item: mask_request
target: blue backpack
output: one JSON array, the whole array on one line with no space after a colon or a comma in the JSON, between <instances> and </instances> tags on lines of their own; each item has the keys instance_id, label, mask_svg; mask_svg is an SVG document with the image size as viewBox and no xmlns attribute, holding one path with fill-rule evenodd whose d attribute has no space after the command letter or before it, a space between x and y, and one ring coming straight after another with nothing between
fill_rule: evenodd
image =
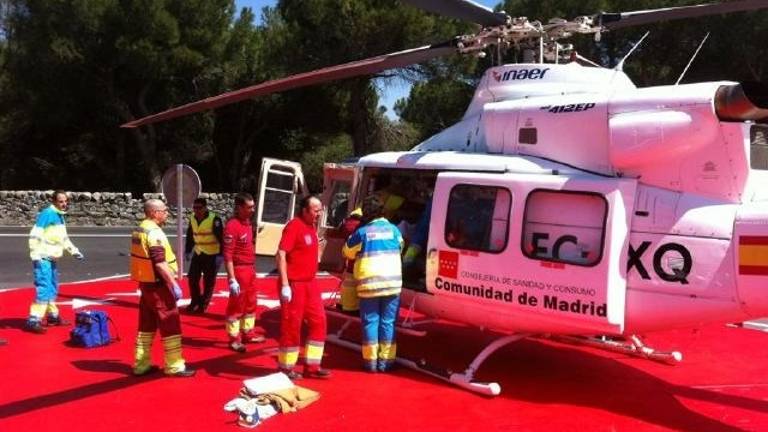
<instances>
[{"instance_id":1,"label":"blue backpack","mask_svg":"<svg viewBox=\"0 0 768 432\"><path fill-rule=\"evenodd\" d=\"M96 310L86 310L76 312L75 319L75 328L70 331L70 342L75 346L88 348L106 345L112 341L108 326L108 321L112 321L105 312Z\"/></svg>"}]
</instances>

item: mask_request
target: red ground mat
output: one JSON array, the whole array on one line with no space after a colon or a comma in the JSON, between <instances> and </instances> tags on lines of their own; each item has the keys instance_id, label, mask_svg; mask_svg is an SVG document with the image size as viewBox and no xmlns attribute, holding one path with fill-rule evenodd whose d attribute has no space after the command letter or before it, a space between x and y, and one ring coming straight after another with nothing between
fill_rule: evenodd
<instances>
[{"instance_id":1,"label":"red ground mat","mask_svg":"<svg viewBox=\"0 0 768 432\"><path fill-rule=\"evenodd\" d=\"M299 384L322 393L319 401L296 413L271 417L256 428L265 431L330 431L597 430L688 430L693 431L768 430L768 335L752 330L710 326L694 331L674 331L650 335L645 341L658 348L681 350L685 356L681 365L669 366L594 349L535 339L525 340L499 350L480 368L477 379L500 382L503 394L494 398L481 397L409 370L400 369L388 375L368 374L359 370L359 353L328 345L324 362L335 374L329 381L303 379ZM87 350L67 346L69 328L53 328L44 336L21 331L33 293L31 288L0 293L0 337L9 339L9 345L0 347L0 431L44 430L147 431L201 431L237 430L235 415L222 411L223 404L237 395L244 379L275 371L279 311L276 307L276 283L264 280L261 321L269 338L266 344L251 345L245 355L227 350L223 314L226 298L218 296L205 316L183 316L184 354L189 364L199 370L196 377L189 379L164 378L161 373L137 379L129 374L136 328L138 298L132 282L116 281L64 285L59 298L63 316L72 319L71 300L113 299L109 304L88 307L106 310L113 317L122 340L109 346ZM427 337L401 336L400 352L412 358L426 358L436 364L460 370L496 335L446 323L427 325ZM156 338L154 358L159 365L163 356ZM340 322L330 319L330 331L335 331ZM216 289L226 289L222 279Z\"/></svg>"}]
</instances>

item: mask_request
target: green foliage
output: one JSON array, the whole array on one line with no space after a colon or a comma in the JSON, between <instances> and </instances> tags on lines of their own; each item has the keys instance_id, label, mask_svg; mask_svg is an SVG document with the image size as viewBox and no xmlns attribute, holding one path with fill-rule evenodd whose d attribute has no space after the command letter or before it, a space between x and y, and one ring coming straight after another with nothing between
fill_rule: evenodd
<instances>
[{"instance_id":1,"label":"green foliage","mask_svg":"<svg viewBox=\"0 0 768 432\"><path fill-rule=\"evenodd\" d=\"M318 191L322 161L336 161L373 151L406 149L460 119L484 70L491 65L489 59L453 56L399 70L261 97L213 111L131 131L118 128L121 123L191 101L289 75L437 42L474 31L474 26L425 13L398 0L280 0L273 9L235 11L234 0L0 0L0 188L54 188L147 191L157 187L160 173L172 163L188 163L200 172L206 190L253 190L261 157L301 159L313 190ZM768 12L763 11L655 24L605 33L598 44L588 35L569 40L583 56L613 68L648 28L652 34L624 65L628 74L640 86L674 83L706 32L712 34L683 82L724 79L737 80L765 80L768 69L768 48L760 37L768 31ZM614 12L701 3L697 0L674 1L668 0L506 0L499 7L512 15L547 21L554 17L571 18L604 10ZM414 82L411 94L394 106L402 120L390 121L379 108L378 92L396 79ZM515 61L520 57L511 50L505 61ZM262 23L256 26L256 13L262 13Z\"/></svg>"},{"instance_id":2,"label":"green foliage","mask_svg":"<svg viewBox=\"0 0 768 432\"><path fill-rule=\"evenodd\" d=\"M464 81L457 79L447 79L438 77L431 80L414 85L408 98L398 100L395 106L395 111L402 119L415 125L421 131L421 138L426 138L455 123L459 120L469 104L474 92L474 86Z\"/></svg>"}]
</instances>

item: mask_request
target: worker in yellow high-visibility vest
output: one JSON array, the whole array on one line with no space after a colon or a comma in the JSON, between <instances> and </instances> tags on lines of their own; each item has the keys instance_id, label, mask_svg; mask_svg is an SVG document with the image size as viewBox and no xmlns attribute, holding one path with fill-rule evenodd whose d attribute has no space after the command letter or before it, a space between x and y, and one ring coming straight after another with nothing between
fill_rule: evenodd
<instances>
[{"instance_id":1,"label":"worker in yellow high-visibility vest","mask_svg":"<svg viewBox=\"0 0 768 432\"><path fill-rule=\"evenodd\" d=\"M204 313L210 302L218 271L222 262L221 247L223 235L223 224L221 218L216 214L208 210L206 198L197 198L193 204L193 213L190 217L185 242L185 257L189 263L188 279L191 301L186 309L187 313ZM200 284L201 273L203 277L203 290L201 295Z\"/></svg>"},{"instance_id":2,"label":"worker in yellow high-visibility vest","mask_svg":"<svg viewBox=\"0 0 768 432\"><path fill-rule=\"evenodd\" d=\"M131 279L137 282L140 290L138 334L136 341L133 374L137 376L146 375L156 369L151 362L152 345L155 333L159 331L164 349L164 370L166 375L177 377L192 377L196 371L188 367L182 355L182 342L180 318L176 303L183 295L175 275L177 268L176 257L162 228L168 217L168 211L165 203L158 199L149 199L144 204L144 212L146 217L132 233L130 263Z\"/></svg>"}]
</instances>

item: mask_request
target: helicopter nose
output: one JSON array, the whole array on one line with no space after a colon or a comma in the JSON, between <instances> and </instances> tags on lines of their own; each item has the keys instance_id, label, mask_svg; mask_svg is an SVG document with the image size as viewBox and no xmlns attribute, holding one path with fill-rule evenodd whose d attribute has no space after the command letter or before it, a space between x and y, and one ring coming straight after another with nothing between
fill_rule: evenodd
<instances>
[{"instance_id":1,"label":"helicopter nose","mask_svg":"<svg viewBox=\"0 0 768 432\"><path fill-rule=\"evenodd\" d=\"M751 203L741 208L737 216L734 233L735 258L738 293L744 310L752 317L763 317L768 316L768 203Z\"/></svg>"},{"instance_id":2,"label":"helicopter nose","mask_svg":"<svg viewBox=\"0 0 768 432\"><path fill-rule=\"evenodd\" d=\"M768 121L768 86L762 83L754 82L745 82L740 84L728 85L724 85L718 88L715 95L715 110L719 119L723 121L732 121L741 122L751 120L751 121L762 122Z\"/></svg>"}]
</instances>

